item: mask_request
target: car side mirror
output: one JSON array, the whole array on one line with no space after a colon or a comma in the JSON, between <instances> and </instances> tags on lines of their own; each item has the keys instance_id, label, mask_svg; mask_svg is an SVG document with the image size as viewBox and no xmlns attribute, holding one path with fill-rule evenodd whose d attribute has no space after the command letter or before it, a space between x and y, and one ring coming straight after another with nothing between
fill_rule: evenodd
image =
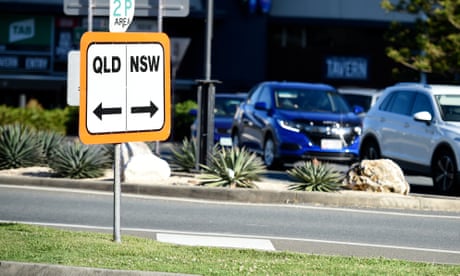
<instances>
[{"instance_id":1,"label":"car side mirror","mask_svg":"<svg viewBox=\"0 0 460 276\"><path fill-rule=\"evenodd\" d=\"M420 111L422 112L418 112L413 115L414 120L417 121L424 122L428 125L430 124L432 120L432 116L429 112L425 111Z\"/></svg>"},{"instance_id":2,"label":"car side mirror","mask_svg":"<svg viewBox=\"0 0 460 276\"><path fill-rule=\"evenodd\" d=\"M267 104L264 102L256 102L254 108L257 110L268 110Z\"/></svg>"},{"instance_id":3,"label":"car side mirror","mask_svg":"<svg viewBox=\"0 0 460 276\"><path fill-rule=\"evenodd\" d=\"M364 108L358 105L354 105L353 107L353 111L355 114L359 114L364 113Z\"/></svg>"}]
</instances>

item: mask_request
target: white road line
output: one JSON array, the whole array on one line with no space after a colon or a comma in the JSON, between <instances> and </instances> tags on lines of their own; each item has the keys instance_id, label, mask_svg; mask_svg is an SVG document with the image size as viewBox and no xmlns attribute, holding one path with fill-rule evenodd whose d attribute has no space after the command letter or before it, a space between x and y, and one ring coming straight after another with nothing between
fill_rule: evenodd
<instances>
[{"instance_id":1,"label":"white road line","mask_svg":"<svg viewBox=\"0 0 460 276\"><path fill-rule=\"evenodd\" d=\"M392 245L375 244L367 243L347 242L300 238L269 236L245 235L213 233L206 233L182 231L174 231L158 229L130 228L122 228L121 231L127 231L151 233L156 233L158 235L164 234L186 236L186 235L191 236L210 237L212 239L221 237L230 238L255 239L262 240L277 240L294 241L318 243L344 245L392 249L410 250L424 252L443 253L460 255L460 251L454 250L448 250L428 248L411 247ZM89 229L112 230L112 227L81 225L71 224L49 223L30 222L22 221L14 221L0 220L0 223L18 223L34 225L39 225L53 227L55 227Z\"/></svg>"},{"instance_id":2,"label":"white road line","mask_svg":"<svg viewBox=\"0 0 460 276\"><path fill-rule=\"evenodd\" d=\"M198 246L221 247L230 248L253 249L271 251L276 251L273 245L270 240L264 239L245 238L227 237L218 237L214 236L194 235L185 235L175 234L157 233L157 241L176 244L192 246Z\"/></svg>"}]
</instances>

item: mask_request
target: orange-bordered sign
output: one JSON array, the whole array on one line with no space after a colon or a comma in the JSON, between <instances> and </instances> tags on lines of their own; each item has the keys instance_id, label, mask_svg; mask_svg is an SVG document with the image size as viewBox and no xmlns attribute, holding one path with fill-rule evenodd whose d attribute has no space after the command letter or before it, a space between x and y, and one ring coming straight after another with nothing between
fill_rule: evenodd
<instances>
[{"instance_id":1,"label":"orange-bordered sign","mask_svg":"<svg viewBox=\"0 0 460 276\"><path fill-rule=\"evenodd\" d=\"M160 141L165 140L170 136L171 120L170 50L170 39L165 33L129 33L87 32L82 36L80 44L80 109L79 136L84 144L94 144L119 143L137 141Z\"/></svg>"}]
</instances>

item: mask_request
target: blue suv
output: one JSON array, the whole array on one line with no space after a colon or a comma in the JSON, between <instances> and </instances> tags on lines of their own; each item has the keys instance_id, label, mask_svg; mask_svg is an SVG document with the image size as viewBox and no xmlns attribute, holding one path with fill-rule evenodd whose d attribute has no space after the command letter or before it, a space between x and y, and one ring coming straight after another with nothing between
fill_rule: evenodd
<instances>
[{"instance_id":1,"label":"blue suv","mask_svg":"<svg viewBox=\"0 0 460 276\"><path fill-rule=\"evenodd\" d=\"M262 155L265 165L269 168L280 167L286 163L315 158L319 160L337 162L351 163L359 160L359 148L362 122L357 114L363 111L359 106L353 111L339 93L331 86L324 84L317 84L294 82L262 82L251 89L245 101L241 103L235 115L232 126L232 142L234 146L243 147Z\"/></svg>"}]
</instances>

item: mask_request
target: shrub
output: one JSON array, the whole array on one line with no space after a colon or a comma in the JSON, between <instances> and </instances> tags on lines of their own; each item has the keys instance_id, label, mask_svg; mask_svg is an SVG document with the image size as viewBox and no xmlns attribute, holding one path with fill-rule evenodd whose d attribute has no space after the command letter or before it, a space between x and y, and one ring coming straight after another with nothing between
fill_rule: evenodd
<instances>
[{"instance_id":1,"label":"shrub","mask_svg":"<svg viewBox=\"0 0 460 276\"><path fill-rule=\"evenodd\" d=\"M79 122L79 107L71 106L65 108L65 112L66 116L64 124L65 130L66 135L71 136L78 136Z\"/></svg>"},{"instance_id":2,"label":"shrub","mask_svg":"<svg viewBox=\"0 0 460 276\"><path fill-rule=\"evenodd\" d=\"M53 131L58 133L65 134L66 132L66 123L69 118L68 114L70 109L61 109L45 110L39 107L40 106L31 105L31 107L23 108L8 107L4 105L0 105L0 125L16 124L20 124L38 130L46 130Z\"/></svg>"},{"instance_id":3,"label":"shrub","mask_svg":"<svg viewBox=\"0 0 460 276\"><path fill-rule=\"evenodd\" d=\"M196 162L196 147L194 138L189 140L187 137L183 138L183 139L181 147L177 150L173 148L172 149L172 158L173 163L177 165L180 169L181 170L189 172L195 170Z\"/></svg>"},{"instance_id":4,"label":"shrub","mask_svg":"<svg viewBox=\"0 0 460 276\"><path fill-rule=\"evenodd\" d=\"M181 141L185 137L190 137L190 127L194 120L195 120L195 116L191 115L190 111L197 108L197 102L190 100L189 100L175 104L174 109L174 116L173 121L174 121L172 134L174 135L173 139L176 141Z\"/></svg>"},{"instance_id":5,"label":"shrub","mask_svg":"<svg viewBox=\"0 0 460 276\"><path fill-rule=\"evenodd\" d=\"M18 124L0 126L0 169L6 169L28 167L40 164L43 159L43 155L41 143L39 139L37 139L37 133L31 128Z\"/></svg>"},{"instance_id":6,"label":"shrub","mask_svg":"<svg viewBox=\"0 0 460 276\"><path fill-rule=\"evenodd\" d=\"M48 164L56 176L76 179L87 178L93 178L100 177L104 175L105 168L107 168L107 164L111 162L111 159L105 147L98 145L84 145L79 142L75 141L73 142L68 142L63 144L54 151L51 159Z\"/></svg>"},{"instance_id":7,"label":"shrub","mask_svg":"<svg viewBox=\"0 0 460 276\"><path fill-rule=\"evenodd\" d=\"M266 170L262 160L254 154L249 152L243 148L234 147L230 148L215 148L215 153L208 155L208 166L204 165L200 165L205 172L199 176L201 185L205 185L214 187L247 188L257 188L254 181L259 179L261 174L265 172Z\"/></svg>"},{"instance_id":8,"label":"shrub","mask_svg":"<svg viewBox=\"0 0 460 276\"><path fill-rule=\"evenodd\" d=\"M340 189L342 184L341 184L344 176L339 172L325 163L322 163L314 160L312 161L302 162L301 164L295 165L293 169L287 171L287 174L296 180L301 182L291 184L289 187L290 190L306 191L321 191L325 192L336 191Z\"/></svg>"}]
</instances>

